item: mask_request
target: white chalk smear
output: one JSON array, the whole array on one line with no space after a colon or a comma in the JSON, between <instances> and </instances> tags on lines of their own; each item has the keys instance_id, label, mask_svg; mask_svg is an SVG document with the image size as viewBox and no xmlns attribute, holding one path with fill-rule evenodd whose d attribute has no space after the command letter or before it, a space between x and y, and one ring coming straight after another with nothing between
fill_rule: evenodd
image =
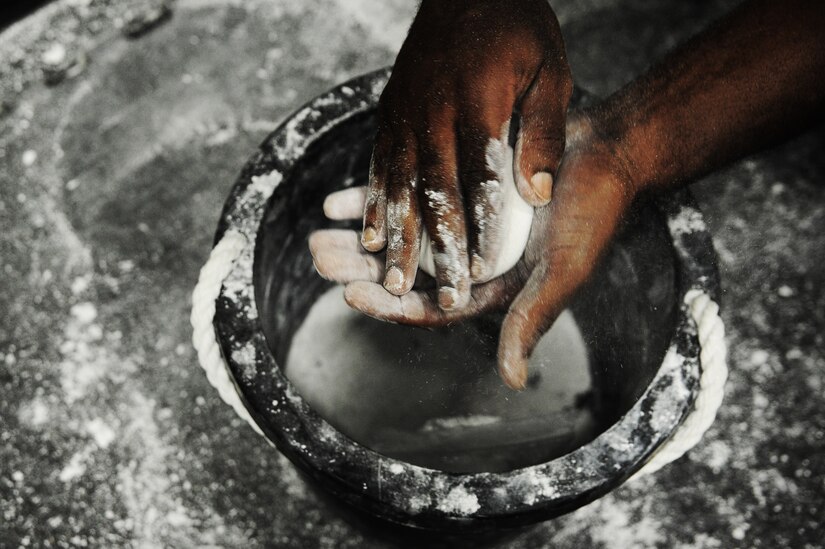
<instances>
[{"instance_id":1,"label":"white chalk smear","mask_svg":"<svg viewBox=\"0 0 825 549\"><path fill-rule=\"evenodd\" d=\"M500 139L490 139L486 151L487 168L498 176L498 181L491 180L482 184L492 190L495 185L500 186L501 205L499 212L500 235L502 244L495 266L486 280L476 281L483 282L496 277L510 270L520 259L526 247L530 233L534 212L533 207L523 200L518 192L513 174L514 150L507 144L510 124L508 121L502 128ZM431 276L435 275L434 249L430 238L425 228L422 233L419 267ZM429 206L437 211L440 205L437 196L427 195L430 200Z\"/></svg>"}]
</instances>

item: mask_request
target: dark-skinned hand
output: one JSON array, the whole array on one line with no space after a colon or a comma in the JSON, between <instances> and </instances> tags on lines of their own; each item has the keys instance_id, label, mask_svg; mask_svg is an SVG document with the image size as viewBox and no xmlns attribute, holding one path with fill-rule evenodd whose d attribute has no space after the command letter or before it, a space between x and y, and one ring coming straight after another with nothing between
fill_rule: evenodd
<instances>
[{"instance_id":1,"label":"dark-skinned hand","mask_svg":"<svg viewBox=\"0 0 825 549\"><path fill-rule=\"evenodd\" d=\"M471 283L489 280L502 244L499 216L502 205L500 183L502 177L487 155L491 147L505 147L510 139L510 120L514 112L521 113L521 127L512 129L516 140L513 173L519 193L530 205L541 206L550 200L554 177L564 149L564 119L573 86L558 23L546 0L423 0L378 104L379 125L374 147L360 243L370 252L387 251L382 285L393 295L403 295L411 289L416 278L421 244L422 222L432 243L438 291L436 303L444 311L462 311L471 299Z\"/></svg>"},{"instance_id":2,"label":"dark-skinned hand","mask_svg":"<svg viewBox=\"0 0 825 549\"><path fill-rule=\"evenodd\" d=\"M455 310L445 310L439 306L439 295L435 289L417 289L400 296L388 292L380 284L384 276L384 264L380 255L367 252L362 248L356 231L320 230L310 236L310 248L316 268L323 277L346 285L345 298L350 306L380 320L426 327L442 326L494 309L510 306L501 329L498 356L499 371L507 386L522 389L526 381L528 360L539 339L563 310L576 290L586 281L611 238L635 194L620 155L606 142L596 137L587 118L577 116L568 121L568 148L557 174L552 203L537 210L528 244L522 259L514 269L488 282L473 286L468 306ZM358 219L366 194L365 187L358 187L329 195L324 210L339 219Z\"/></svg>"}]
</instances>

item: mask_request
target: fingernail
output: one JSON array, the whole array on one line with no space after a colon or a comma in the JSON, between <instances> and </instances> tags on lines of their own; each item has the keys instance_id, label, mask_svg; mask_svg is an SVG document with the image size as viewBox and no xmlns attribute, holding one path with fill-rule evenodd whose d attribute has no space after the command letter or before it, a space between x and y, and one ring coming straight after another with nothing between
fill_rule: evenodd
<instances>
[{"instance_id":1,"label":"fingernail","mask_svg":"<svg viewBox=\"0 0 825 549\"><path fill-rule=\"evenodd\" d=\"M384 287L390 292L394 294L399 293L402 289L404 281L404 277L402 272L397 266L392 266L387 270L384 280Z\"/></svg>"},{"instance_id":2,"label":"fingernail","mask_svg":"<svg viewBox=\"0 0 825 549\"><path fill-rule=\"evenodd\" d=\"M484 281L487 275L487 266L485 261L477 254L473 254L471 264L471 274L475 282L479 282Z\"/></svg>"},{"instance_id":3,"label":"fingernail","mask_svg":"<svg viewBox=\"0 0 825 549\"><path fill-rule=\"evenodd\" d=\"M528 371L527 361L519 355L521 353L516 353L510 350L506 347L499 347L499 374L506 385L515 390L522 390L526 388L526 384Z\"/></svg>"},{"instance_id":4,"label":"fingernail","mask_svg":"<svg viewBox=\"0 0 825 549\"><path fill-rule=\"evenodd\" d=\"M439 307L443 310L449 310L454 307L458 300L458 292L454 287L442 286L438 292L438 297Z\"/></svg>"},{"instance_id":5,"label":"fingernail","mask_svg":"<svg viewBox=\"0 0 825 549\"><path fill-rule=\"evenodd\" d=\"M531 179L531 186L540 200L547 202L551 200L553 179L551 174L547 172L536 172Z\"/></svg>"},{"instance_id":6,"label":"fingernail","mask_svg":"<svg viewBox=\"0 0 825 549\"><path fill-rule=\"evenodd\" d=\"M518 390L522 390L526 388L527 373L527 369L526 365L520 364L516 365L506 364L501 370L502 377L506 384L513 389Z\"/></svg>"},{"instance_id":7,"label":"fingernail","mask_svg":"<svg viewBox=\"0 0 825 549\"><path fill-rule=\"evenodd\" d=\"M367 226L364 230L362 236L362 244L367 244L372 243L375 239L377 235L376 230L371 226Z\"/></svg>"}]
</instances>

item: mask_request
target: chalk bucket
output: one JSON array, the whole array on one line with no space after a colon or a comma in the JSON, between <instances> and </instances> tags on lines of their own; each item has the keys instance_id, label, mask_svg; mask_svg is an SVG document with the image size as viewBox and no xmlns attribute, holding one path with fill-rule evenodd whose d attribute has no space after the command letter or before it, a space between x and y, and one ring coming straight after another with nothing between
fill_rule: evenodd
<instances>
[{"instance_id":1,"label":"chalk bucket","mask_svg":"<svg viewBox=\"0 0 825 549\"><path fill-rule=\"evenodd\" d=\"M478 531L529 524L569 512L601 496L633 476L653 470L685 453L711 424L721 400L726 373L723 328L717 309L719 282L712 241L689 192L639 199L591 280L542 341L533 358L527 389L518 393L503 386L494 367L501 314L492 314L434 331L380 323L345 308L341 290L316 275L306 241L313 230L334 226L358 229L357 224L332 223L323 217L322 202L330 192L366 183L376 119L376 103L390 72L382 69L345 83L302 107L268 137L242 171L224 206L212 252L193 295L193 339L203 368L225 401L320 487L349 507L398 524L437 531Z\"/></svg>"}]
</instances>

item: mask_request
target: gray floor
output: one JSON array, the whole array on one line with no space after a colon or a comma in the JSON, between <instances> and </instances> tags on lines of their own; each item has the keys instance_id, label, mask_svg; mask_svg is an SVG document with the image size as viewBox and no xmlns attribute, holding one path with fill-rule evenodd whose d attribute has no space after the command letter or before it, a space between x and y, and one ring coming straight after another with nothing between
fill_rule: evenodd
<instances>
[{"instance_id":1,"label":"gray floor","mask_svg":"<svg viewBox=\"0 0 825 549\"><path fill-rule=\"evenodd\" d=\"M134 39L124 35L141 31L140 12L154 1L67 0L54 4L0 35L0 298L0 546L179 547L391 547L395 543L349 525L303 484L290 463L265 444L221 402L198 368L189 341L189 294L210 244L220 206L238 170L259 141L301 103L345 78L391 63L415 7L408 0L180 0L172 5L172 17ZM693 186L713 233L722 268L731 375L719 419L700 445L685 458L566 517L537 526L501 544L506 547L821 547L825 536L825 398L822 391L825 372L825 171L821 131L746 160ZM651 61L730 7L731 2L555 1L578 84L604 95L638 74Z\"/></svg>"}]
</instances>

